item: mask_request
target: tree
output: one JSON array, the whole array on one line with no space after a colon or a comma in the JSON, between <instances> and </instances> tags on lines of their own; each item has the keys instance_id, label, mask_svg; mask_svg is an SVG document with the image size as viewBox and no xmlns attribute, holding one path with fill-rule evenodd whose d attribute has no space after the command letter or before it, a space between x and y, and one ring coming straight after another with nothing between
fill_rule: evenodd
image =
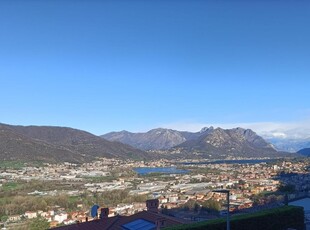
<instances>
[{"instance_id":1,"label":"tree","mask_svg":"<svg viewBox=\"0 0 310 230\"><path fill-rule=\"evenodd\" d=\"M203 202L202 205L203 208L209 211L219 211L221 208L221 204L217 201L210 199L208 200Z\"/></svg>"},{"instance_id":2,"label":"tree","mask_svg":"<svg viewBox=\"0 0 310 230\"><path fill-rule=\"evenodd\" d=\"M5 215L1 217L0 220L3 222L7 221L8 217L8 216Z\"/></svg>"},{"instance_id":3,"label":"tree","mask_svg":"<svg viewBox=\"0 0 310 230\"><path fill-rule=\"evenodd\" d=\"M195 206L196 202L196 201L191 199L187 201L184 205L184 210L187 206L188 209L186 210L193 210Z\"/></svg>"},{"instance_id":4,"label":"tree","mask_svg":"<svg viewBox=\"0 0 310 230\"><path fill-rule=\"evenodd\" d=\"M47 209L47 202L43 199L39 202L38 203L37 209L40 210L46 211Z\"/></svg>"},{"instance_id":5,"label":"tree","mask_svg":"<svg viewBox=\"0 0 310 230\"><path fill-rule=\"evenodd\" d=\"M197 203L195 203L194 206L194 212L198 212L200 207L201 206Z\"/></svg>"},{"instance_id":6,"label":"tree","mask_svg":"<svg viewBox=\"0 0 310 230\"><path fill-rule=\"evenodd\" d=\"M287 193L291 193L295 192L295 185L289 184L286 185L282 184L281 184L278 189L279 189L280 192Z\"/></svg>"},{"instance_id":7,"label":"tree","mask_svg":"<svg viewBox=\"0 0 310 230\"><path fill-rule=\"evenodd\" d=\"M277 196L273 195L271 195L267 197L267 203L274 203L278 201Z\"/></svg>"},{"instance_id":8,"label":"tree","mask_svg":"<svg viewBox=\"0 0 310 230\"><path fill-rule=\"evenodd\" d=\"M29 230L45 230L50 228L49 222L44 218L39 216L39 217L32 219L29 224Z\"/></svg>"}]
</instances>

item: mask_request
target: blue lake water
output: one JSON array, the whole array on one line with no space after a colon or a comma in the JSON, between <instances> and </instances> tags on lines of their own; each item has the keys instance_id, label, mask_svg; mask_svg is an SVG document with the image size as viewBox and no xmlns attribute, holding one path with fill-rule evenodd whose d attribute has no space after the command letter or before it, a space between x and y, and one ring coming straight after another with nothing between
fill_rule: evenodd
<instances>
[{"instance_id":1,"label":"blue lake water","mask_svg":"<svg viewBox=\"0 0 310 230\"><path fill-rule=\"evenodd\" d=\"M178 169L175 167L158 167L154 168L150 167L141 167L139 168L134 168L134 171L141 175L143 175L151 173L156 173L173 174L185 174L189 172L186 170Z\"/></svg>"}]
</instances>

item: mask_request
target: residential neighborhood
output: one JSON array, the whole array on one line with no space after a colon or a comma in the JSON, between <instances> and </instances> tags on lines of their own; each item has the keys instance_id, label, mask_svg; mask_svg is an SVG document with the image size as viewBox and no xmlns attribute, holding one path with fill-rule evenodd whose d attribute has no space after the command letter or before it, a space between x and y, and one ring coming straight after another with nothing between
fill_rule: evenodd
<instances>
[{"instance_id":1,"label":"residential neighborhood","mask_svg":"<svg viewBox=\"0 0 310 230\"><path fill-rule=\"evenodd\" d=\"M24 198L46 199L47 203L37 210L27 210L23 213L11 208L9 204L2 206L2 220L1 224L4 229L11 229L39 216L47 220L51 227L91 221L97 217L92 217L90 212L91 206L97 204L100 208L109 208L108 217L118 216L116 215L127 216L146 210L146 199L159 199L159 209L163 212L186 221L195 221L219 218L226 208L226 194L213 192L217 189L230 189L230 213L248 212L258 207L270 207L284 201L284 194L276 191L290 184L294 186L294 191L289 193L289 199L294 199L297 195L309 192L310 185L309 164L309 159L303 159L279 160L249 164L232 163L199 163L195 162L183 164L177 164L164 160L153 162L144 162L124 161L113 159L103 159L99 161L79 165L70 163L56 164L45 164L41 166L28 166L17 169L1 168L0 175L0 192L16 191L20 196L23 192L18 190L18 183L15 189L8 186L16 182L27 185L33 181L49 184L51 189L46 188L25 191ZM134 171L138 168L163 168L176 167L185 171L179 174L154 173L141 175ZM118 200L108 202L103 198L127 191L123 200L128 202L122 202ZM66 196L63 206L48 204L50 197ZM215 208L218 203L217 213L210 211ZM71 202L74 201L70 207L65 202ZM212 207L210 201L215 202ZM84 198L90 202L85 202Z\"/></svg>"}]
</instances>

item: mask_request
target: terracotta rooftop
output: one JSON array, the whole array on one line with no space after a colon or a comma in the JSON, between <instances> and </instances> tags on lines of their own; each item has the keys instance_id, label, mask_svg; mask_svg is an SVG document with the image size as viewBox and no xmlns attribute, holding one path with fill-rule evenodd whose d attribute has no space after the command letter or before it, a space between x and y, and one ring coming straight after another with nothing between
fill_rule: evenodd
<instances>
[{"instance_id":1,"label":"terracotta rooftop","mask_svg":"<svg viewBox=\"0 0 310 230\"><path fill-rule=\"evenodd\" d=\"M139 219L145 220L155 224L155 225L159 224L163 227L171 226L181 224L188 223L187 221L176 218L159 213L152 212L148 211L143 211L130 216L117 216L90 221L89 222L79 223L71 225L59 227L53 229L62 230L124 230L123 225L127 224Z\"/></svg>"}]
</instances>

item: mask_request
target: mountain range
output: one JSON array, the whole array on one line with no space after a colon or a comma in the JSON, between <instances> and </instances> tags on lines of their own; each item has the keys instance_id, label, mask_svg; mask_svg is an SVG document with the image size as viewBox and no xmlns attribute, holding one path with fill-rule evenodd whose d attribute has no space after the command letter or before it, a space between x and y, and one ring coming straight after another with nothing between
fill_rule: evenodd
<instances>
[{"instance_id":1,"label":"mountain range","mask_svg":"<svg viewBox=\"0 0 310 230\"><path fill-rule=\"evenodd\" d=\"M278 152L273 145L267 142L250 129L237 128L231 129L227 129L207 127L198 132L190 132L159 128L143 133L132 133L127 131L115 132L109 133L101 136L97 136L85 131L66 127L46 126L21 126L2 124L0 122L0 160L15 160L29 162L37 161L55 163L65 161L79 163L92 161L101 157L138 160L143 160L163 158L171 159L182 158L214 158L218 159L242 157L247 158L253 157L257 158L264 157L281 157L288 156L288 153Z\"/></svg>"},{"instance_id":2,"label":"mountain range","mask_svg":"<svg viewBox=\"0 0 310 230\"><path fill-rule=\"evenodd\" d=\"M298 153L304 156L310 157L310 148L306 148L299 150Z\"/></svg>"},{"instance_id":3,"label":"mountain range","mask_svg":"<svg viewBox=\"0 0 310 230\"><path fill-rule=\"evenodd\" d=\"M154 129L144 133L133 133L126 131L108 133L100 136L111 141L117 141L131 145L131 146L145 150L159 151L171 157L171 155L189 158L194 158L198 157L205 158L216 158L239 157L278 157L285 156L288 154L279 152L275 149L273 145L267 142L250 129L237 128L231 129L226 129L209 127L205 127L200 132L187 132L161 128L157 129Z\"/></svg>"},{"instance_id":4,"label":"mountain range","mask_svg":"<svg viewBox=\"0 0 310 230\"><path fill-rule=\"evenodd\" d=\"M201 133L194 133L183 131L178 131L170 129L159 128L157 129L153 129L145 133L132 133L127 131L113 132L100 136L110 141L118 141L135 147L140 149L147 150L167 150L184 142L188 140L195 139L199 137Z\"/></svg>"},{"instance_id":5,"label":"mountain range","mask_svg":"<svg viewBox=\"0 0 310 230\"><path fill-rule=\"evenodd\" d=\"M152 155L128 145L118 142L111 142L90 133L80 130L63 127L41 126L16 126L4 124L0 124L0 160L19 160L31 162L32 161L40 161L53 163L66 161L71 162L86 162L91 161L99 157L103 157L127 159L150 159Z\"/></svg>"},{"instance_id":6,"label":"mountain range","mask_svg":"<svg viewBox=\"0 0 310 230\"><path fill-rule=\"evenodd\" d=\"M293 152L297 152L302 149L305 148L310 148L310 138L298 139L282 138L278 138L272 137L274 138L267 137L266 140L274 145L276 149L280 151Z\"/></svg>"}]
</instances>

